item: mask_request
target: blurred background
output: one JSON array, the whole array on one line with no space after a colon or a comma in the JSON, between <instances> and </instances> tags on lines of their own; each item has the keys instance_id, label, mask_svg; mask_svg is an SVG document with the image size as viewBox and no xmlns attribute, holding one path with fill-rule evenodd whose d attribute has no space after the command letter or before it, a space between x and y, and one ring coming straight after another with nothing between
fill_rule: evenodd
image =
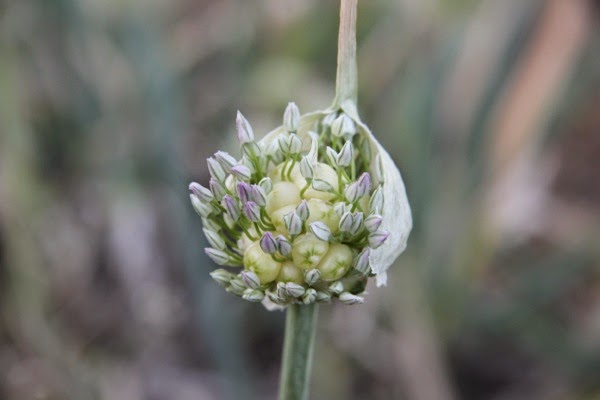
<instances>
[{"instance_id":1,"label":"blurred background","mask_svg":"<svg viewBox=\"0 0 600 400\"><path fill-rule=\"evenodd\" d=\"M114 400L275 399L285 316L226 294L207 275L215 266L204 255L205 239L187 196L188 181L208 181L205 159L220 148L235 152L235 112L240 108L260 136L276 126L288 101L295 101L303 112L326 108L333 99L339 3L333 0L6 0L0 1L0 400L110 399ZM583 0L362 0L359 5L358 40L361 116L392 155L403 172L416 223L406 252L397 260L385 289L370 288L365 306L321 306L312 387L312 399L503 400L600 400L600 46L599 1Z\"/></svg>"}]
</instances>

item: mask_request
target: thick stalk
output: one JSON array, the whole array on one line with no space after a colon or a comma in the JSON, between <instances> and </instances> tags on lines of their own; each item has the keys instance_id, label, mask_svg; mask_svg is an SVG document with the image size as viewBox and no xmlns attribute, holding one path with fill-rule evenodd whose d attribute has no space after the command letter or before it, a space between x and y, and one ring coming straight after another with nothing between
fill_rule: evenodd
<instances>
[{"instance_id":1,"label":"thick stalk","mask_svg":"<svg viewBox=\"0 0 600 400\"><path fill-rule=\"evenodd\" d=\"M308 398L310 378L314 346L315 330L318 311L318 305L313 303L309 305L299 304L289 305L287 309L284 344L280 382L279 400L304 400Z\"/></svg>"}]
</instances>

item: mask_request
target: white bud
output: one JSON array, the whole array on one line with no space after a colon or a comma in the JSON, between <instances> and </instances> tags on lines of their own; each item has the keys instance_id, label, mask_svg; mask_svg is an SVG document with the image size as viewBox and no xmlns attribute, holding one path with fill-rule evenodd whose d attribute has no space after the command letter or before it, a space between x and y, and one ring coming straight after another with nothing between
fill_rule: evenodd
<instances>
[{"instance_id":1,"label":"white bud","mask_svg":"<svg viewBox=\"0 0 600 400\"><path fill-rule=\"evenodd\" d=\"M283 124L285 128L288 132L296 132L298 128L300 117L300 112L298 108L295 103L291 102L287 105L284 113L283 120Z\"/></svg>"},{"instance_id":2,"label":"white bud","mask_svg":"<svg viewBox=\"0 0 600 400\"><path fill-rule=\"evenodd\" d=\"M348 212L345 212L340 219L339 226L339 230L342 232L350 232L352 229L353 221L353 217L352 213Z\"/></svg>"},{"instance_id":3,"label":"white bud","mask_svg":"<svg viewBox=\"0 0 600 400\"><path fill-rule=\"evenodd\" d=\"M216 264L221 265L229 265L231 262L231 257L224 251L216 249L210 248L205 248L205 252Z\"/></svg>"},{"instance_id":4,"label":"white bud","mask_svg":"<svg viewBox=\"0 0 600 400\"><path fill-rule=\"evenodd\" d=\"M348 140L344 145L340 151L336 160L338 165L342 167L346 167L350 166L353 160L353 149L352 142Z\"/></svg>"},{"instance_id":5,"label":"white bud","mask_svg":"<svg viewBox=\"0 0 600 400\"><path fill-rule=\"evenodd\" d=\"M343 137L349 140L356 132L356 127L354 121L344 113L343 113L333 121L331 128L332 133L334 136Z\"/></svg>"},{"instance_id":6,"label":"white bud","mask_svg":"<svg viewBox=\"0 0 600 400\"><path fill-rule=\"evenodd\" d=\"M313 234L320 240L327 242L330 240L332 235L330 230L328 226L324 223L320 221L318 221L310 224L310 229Z\"/></svg>"},{"instance_id":7,"label":"white bud","mask_svg":"<svg viewBox=\"0 0 600 400\"><path fill-rule=\"evenodd\" d=\"M302 200L300 204L297 206L296 211L302 222L306 221L309 217L310 213L307 201L306 200Z\"/></svg>"},{"instance_id":8,"label":"white bud","mask_svg":"<svg viewBox=\"0 0 600 400\"><path fill-rule=\"evenodd\" d=\"M264 292L260 291L261 290L246 289L243 294L242 297L243 299L254 302L261 302L264 298Z\"/></svg>"},{"instance_id":9,"label":"white bud","mask_svg":"<svg viewBox=\"0 0 600 400\"><path fill-rule=\"evenodd\" d=\"M291 235L297 235L301 233L302 229L302 221L296 212L292 212L284 216L284 221L286 228L290 234Z\"/></svg>"},{"instance_id":10,"label":"white bud","mask_svg":"<svg viewBox=\"0 0 600 400\"><path fill-rule=\"evenodd\" d=\"M367 247L356 257L353 267L355 269L359 272L365 275L369 273L370 269L369 257L370 255L370 249L371 248Z\"/></svg>"},{"instance_id":11,"label":"white bud","mask_svg":"<svg viewBox=\"0 0 600 400\"><path fill-rule=\"evenodd\" d=\"M211 246L220 250L224 250L226 249L226 245L224 239L216 232L206 228L203 228L203 231L207 239L207 240Z\"/></svg>"},{"instance_id":12,"label":"white bud","mask_svg":"<svg viewBox=\"0 0 600 400\"><path fill-rule=\"evenodd\" d=\"M224 182L227 176L226 172L225 171L219 162L213 158L208 158L207 161L208 168L211 175L214 179L220 182Z\"/></svg>"},{"instance_id":13,"label":"white bud","mask_svg":"<svg viewBox=\"0 0 600 400\"><path fill-rule=\"evenodd\" d=\"M350 231L351 235L355 235L362 229L363 221L363 213L361 212L357 212L353 214L353 218L352 225Z\"/></svg>"},{"instance_id":14,"label":"white bud","mask_svg":"<svg viewBox=\"0 0 600 400\"><path fill-rule=\"evenodd\" d=\"M223 269L218 269L211 272L210 275L218 284L224 287L226 287L235 276L231 273Z\"/></svg>"},{"instance_id":15,"label":"white bud","mask_svg":"<svg viewBox=\"0 0 600 400\"><path fill-rule=\"evenodd\" d=\"M318 291L316 297L316 301L319 302L329 302L331 299L331 294L325 291Z\"/></svg>"},{"instance_id":16,"label":"white bud","mask_svg":"<svg viewBox=\"0 0 600 400\"><path fill-rule=\"evenodd\" d=\"M195 182L191 182L189 186L189 190L198 197L201 201L206 202L211 202L214 198L214 197L210 190Z\"/></svg>"},{"instance_id":17,"label":"white bud","mask_svg":"<svg viewBox=\"0 0 600 400\"><path fill-rule=\"evenodd\" d=\"M314 179L312 182L312 186L314 190L325 192L335 192L335 189L331 184L324 180L320 179Z\"/></svg>"},{"instance_id":18,"label":"white bud","mask_svg":"<svg viewBox=\"0 0 600 400\"><path fill-rule=\"evenodd\" d=\"M237 130L238 138L241 144L243 144L254 141L254 137L252 128L249 123L243 115L238 111L236 119L236 126Z\"/></svg>"},{"instance_id":19,"label":"white bud","mask_svg":"<svg viewBox=\"0 0 600 400\"><path fill-rule=\"evenodd\" d=\"M214 156L215 158L221 165L226 172L229 172L231 168L233 168L236 164L237 166L237 160L229 154L227 152L219 151L217 152L216 152Z\"/></svg>"},{"instance_id":20,"label":"white bud","mask_svg":"<svg viewBox=\"0 0 600 400\"><path fill-rule=\"evenodd\" d=\"M285 284L285 289L288 296L292 297L297 298L301 296L306 292L305 288L301 285L297 284L293 282L289 282Z\"/></svg>"},{"instance_id":21,"label":"white bud","mask_svg":"<svg viewBox=\"0 0 600 400\"><path fill-rule=\"evenodd\" d=\"M268 195L271 191L273 187L273 184L270 178L266 177L262 179L261 180L258 184L263 190L266 195Z\"/></svg>"},{"instance_id":22,"label":"white bud","mask_svg":"<svg viewBox=\"0 0 600 400\"><path fill-rule=\"evenodd\" d=\"M339 164L337 162L338 158L338 154L334 149L329 146L327 146L326 151L326 156L329 162L329 165L335 167Z\"/></svg>"},{"instance_id":23,"label":"white bud","mask_svg":"<svg viewBox=\"0 0 600 400\"><path fill-rule=\"evenodd\" d=\"M245 165L240 164L230 169L231 174L233 175L237 178L243 181L248 181L251 177L251 172L250 168Z\"/></svg>"},{"instance_id":24,"label":"white bud","mask_svg":"<svg viewBox=\"0 0 600 400\"><path fill-rule=\"evenodd\" d=\"M312 179L314 174L314 170L313 166L311 162L307 156L303 156L300 162L300 171L302 176L306 179Z\"/></svg>"},{"instance_id":25,"label":"white bud","mask_svg":"<svg viewBox=\"0 0 600 400\"><path fill-rule=\"evenodd\" d=\"M328 289L332 292L336 294L339 294L343 292L344 288L343 284L339 281L335 281L330 285Z\"/></svg>"},{"instance_id":26,"label":"white bud","mask_svg":"<svg viewBox=\"0 0 600 400\"><path fill-rule=\"evenodd\" d=\"M288 150L289 154L299 154L301 150L302 146L302 142L297 135L294 134L290 134L289 144L289 148Z\"/></svg>"},{"instance_id":27,"label":"white bud","mask_svg":"<svg viewBox=\"0 0 600 400\"><path fill-rule=\"evenodd\" d=\"M382 222L382 216L377 214L371 214L365 219L364 224L366 228L369 232L374 232L378 229Z\"/></svg>"},{"instance_id":28,"label":"white bud","mask_svg":"<svg viewBox=\"0 0 600 400\"><path fill-rule=\"evenodd\" d=\"M354 295L348 292L344 292L339 295L339 300L343 303L347 305L361 304L365 302L363 297Z\"/></svg>"},{"instance_id":29,"label":"white bud","mask_svg":"<svg viewBox=\"0 0 600 400\"><path fill-rule=\"evenodd\" d=\"M317 291L312 288L308 288L302 297L302 300L304 304L310 304L316 301L317 295Z\"/></svg>"},{"instance_id":30,"label":"white bud","mask_svg":"<svg viewBox=\"0 0 600 400\"><path fill-rule=\"evenodd\" d=\"M312 270L308 270L305 274L305 281L310 287L314 284L319 281L321 273L318 269L310 269Z\"/></svg>"},{"instance_id":31,"label":"white bud","mask_svg":"<svg viewBox=\"0 0 600 400\"><path fill-rule=\"evenodd\" d=\"M201 217L206 218L207 218L211 215L213 211L213 210L211 206L201 201L195 194L191 193L190 195L190 199L193 207L197 214L198 213Z\"/></svg>"},{"instance_id":32,"label":"white bud","mask_svg":"<svg viewBox=\"0 0 600 400\"><path fill-rule=\"evenodd\" d=\"M240 273L240 276L245 285L252 289L256 289L260 287L260 280L258 276L253 272L248 270L245 270Z\"/></svg>"},{"instance_id":33,"label":"white bud","mask_svg":"<svg viewBox=\"0 0 600 400\"><path fill-rule=\"evenodd\" d=\"M369 201L369 208L371 213L374 213L379 214L382 212L383 208L383 192L380 185L373 193Z\"/></svg>"}]
</instances>

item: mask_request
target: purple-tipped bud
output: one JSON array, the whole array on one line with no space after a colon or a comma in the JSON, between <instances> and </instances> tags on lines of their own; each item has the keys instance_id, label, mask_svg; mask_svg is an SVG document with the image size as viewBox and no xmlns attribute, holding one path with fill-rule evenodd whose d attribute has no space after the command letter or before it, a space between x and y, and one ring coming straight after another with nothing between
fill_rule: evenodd
<instances>
[{"instance_id":1,"label":"purple-tipped bud","mask_svg":"<svg viewBox=\"0 0 600 400\"><path fill-rule=\"evenodd\" d=\"M366 172L362 174L361 175L357 181L358 185L358 196L361 197L368 194L370 192L371 186L371 181L369 173Z\"/></svg>"},{"instance_id":2,"label":"purple-tipped bud","mask_svg":"<svg viewBox=\"0 0 600 400\"><path fill-rule=\"evenodd\" d=\"M346 142L340 151L337 158L337 164L342 167L346 167L350 166L353 160L354 149L351 141L346 141Z\"/></svg>"},{"instance_id":3,"label":"purple-tipped bud","mask_svg":"<svg viewBox=\"0 0 600 400\"><path fill-rule=\"evenodd\" d=\"M211 178L209 182L209 186L211 191L216 199L220 201L227 193L225 186L220 182L213 178Z\"/></svg>"},{"instance_id":4,"label":"purple-tipped bud","mask_svg":"<svg viewBox=\"0 0 600 400\"><path fill-rule=\"evenodd\" d=\"M339 299L343 304L350 305L360 304L364 303L364 298L360 296L355 295L348 292L344 292L339 295Z\"/></svg>"},{"instance_id":5,"label":"purple-tipped bud","mask_svg":"<svg viewBox=\"0 0 600 400\"><path fill-rule=\"evenodd\" d=\"M371 196L369 203L369 208L371 213L380 214L382 213L384 200L383 197L383 192L380 186L373 193Z\"/></svg>"},{"instance_id":6,"label":"purple-tipped bud","mask_svg":"<svg viewBox=\"0 0 600 400\"><path fill-rule=\"evenodd\" d=\"M229 255L224 251L212 248L205 248L205 252L207 256L211 258L216 264L221 265L229 265L231 261L231 259Z\"/></svg>"},{"instance_id":7,"label":"purple-tipped bud","mask_svg":"<svg viewBox=\"0 0 600 400\"><path fill-rule=\"evenodd\" d=\"M262 179L261 180L258 184L263 190L265 194L269 194L271 191L273 186L272 181L270 178L266 177Z\"/></svg>"},{"instance_id":8,"label":"purple-tipped bud","mask_svg":"<svg viewBox=\"0 0 600 400\"><path fill-rule=\"evenodd\" d=\"M350 232L352 228L353 220L353 216L351 212L345 212L340 219L339 226L339 230L342 232Z\"/></svg>"},{"instance_id":9,"label":"purple-tipped bud","mask_svg":"<svg viewBox=\"0 0 600 400\"><path fill-rule=\"evenodd\" d=\"M251 187L248 183L244 182L239 182L237 185L237 193L239 198L242 203L245 203L249 201L251 197Z\"/></svg>"},{"instance_id":10,"label":"purple-tipped bud","mask_svg":"<svg viewBox=\"0 0 600 400\"><path fill-rule=\"evenodd\" d=\"M195 182L191 182L188 189L202 201L207 203L213 201L214 197L210 190Z\"/></svg>"},{"instance_id":11,"label":"purple-tipped bud","mask_svg":"<svg viewBox=\"0 0 600 400\"><path fill-rule=\"evenodd\" d=\"M238 111L236 119L236 126L238 137L239 143L243 144L255 141L254 140L254 136L253 131L251 126L244 116Z\"/></svg>"},{"instance_id":12,"label":"purple-tipped bud","mask_svg":"<svg viewBox=\"0 0 600 400\"><path fill-rule=\"evenodd\" d=\"M278 246L277 242L273 236L271 232L266 232L262 237L259 242L260 246L263 251L264 252L268 254L272 254L276 253Z\"/></svg>"},{"instance_id":13,"label":"purple-tipped bud","mask_svg":"<svg viewBox=\"0 0 600 400\"><path fill-rule=\"evenodd\" d=\"M379 230L370 234L369 233L368 240L369 245L372 249L376 249L382 245L389 236L391 234L387 231L383 230Z\"/></svg>"},{"instance_id":14,"label":"purple-tipped bud","mask_svg":"<svg viewBox=\"0 0 600 400\"><path fill-rule=\"evenodd\" d=\"M229 195L225 195L223 198L221 203L223 207L224 207L226 211L228 216L234 221L238 220L240 216L240 212L239 207L236 201Z\"/></svg>"},{"instance_id":15,"label":"purple-tipped bud","mask_svg":"<svg viewBox=\"0 0 600 400\"><path fill-rule=\"evenodd\" d=\"M248 181L250 179L251 175L251 169L244 165L238 165L230 169L231 174L233 175L237 178L244 181Z\"/></svg>"},{"instance_id":16,"label":"purple-tipped bud","mask_svg":"<svg viewBox=\"0 0 600 400\"><path fill-rule=\"evenodd\" d=\"M363 220L364 222L364 217L362 212L357 212L353 214L353 220L350 232L353 235L357 234L362 228Z\"/></svg>"},{"instance_id":17,"label":"purple-tipped bud","mask_svg":"<svg viewBox=\"0 0 600 400\"><path fill-rule=\"evenodd\" d=\"M224 250L226 249L226 245L224 239L216 232L206 228L203 228L203 231L210 245L219 250Z\"/></svg>"},{"instance_id":18,"label":"purple-tipped bud","mask_svg":"<svg viewBox=\"0 0 600 400\"><path fill-rule=\"evenodd\" d=\"M291 235L297 235L301 233L303 224L302 221L296 212L294 211L284 216L284 221L286 228L290 234Z\"/></svg>"},{"instance_id":19,"label":"purple-tipped bud","mask_svg":"<svg viewBox=\"0 0 600 400\"><path fill-rule=\"evenodd\" d=\"M245 270L240 273L240 276L245 285L252 289L256 289L260 287L260 280L258 276L254 272L247 270Z\"/></svg>"},{"instance_id":20,"label":"purple-tipped bud","mask_svg":"<svg viewBox=\"0 0 600 400\"><path fill-rule=\"evenodd\" d=\"M284 113L283 120L283 124L285 128L288 132L296 132L298 128L300 117L300 112L298 108L295 103L291 102L287 105Z\"/></svg>"},{"instance_id":21,"label":"purple-tipped bud","mask_svg":"<svg viewBox=\"0 0 600 400\"><path fill-rule=\"evenodd\" d=\"M266 205L266 194L264 190L261 186L257 185L252 185L251 188L250 195L250 199L255 202L258 206L262 207Z\"/></svg>"},{"instance_id":22,"label":"purple-tipped bud","mask_svg":"<svg viewBox=\"0 0 600 400\"><path fill-rule=\"evenodd\" d=\"M310 224L310 229L313 234L320 240L328 242L331 238L331 232L328 226L324 223L320 221L318 221Z\"/></svg>"},{"instance_id":23,"label":"purple-tipped bud","mask_svg":"<svg viewBox=\"0 0 600 400\"><path fill-rule=\"evenodd\" d=\"M382 222L382 216L377 214L371 214L365 219L364 224L366 228L369 232L374 232L378 229Z\"/></svg>"},{"instance_id":24,"label":"purple-tipped bud","mask_svg":"<svg viewBox=\"0 0 600 400\"><path fill-rule=\"evenodd\" d=\"M300 171L302 176L306 179L312 179L314 174L314 169L308 157L305 156L301 158L300 165Z\"/></svg>"},{"instance_id":25,"label":"purple-tipped bud","mask_svg":"<svg viewBox=\"0 0 600 400\"><path fill-rule=\"evenodd\" d=\"M284 236L282 235L278 235L276 239L277 245L277 249L279 250L280 254L286 257L290 256L292 251L292 245L288 239Z\"/></svg>"},{"instance_id":26,"label":"purple-tipped bud","mask_svg":"<svg viewBox=\"0 0 600 400\"><path fill-rule=\"evenodd\" d=\"M208 158L207 161L208 168L211 175L214 179L220 182L224 182L227 176L226 172L225 171L219 162L213 158Z\"/></svg>"},{"instance_id":27,"label":"purple-tipped bud","mask_svg":"<svg viewBox=\"0 0 600 400\"><path fill-rule=\"evenodd\" d=\"M260 219L260 210L259 206L255 203L251 201L249 201L244 204L243 209L244 214L250 221L254 222L258 222Z\"/></svg>"},{"instance_id":28,"label":"purple-tipped bud","mask_svg":"<svg viewBox=\"0 0 600 400\"><path fill-rule=\"evenodd\" d=\"M329 160L329 165L336 167L338 164L337 165L338 154L334 149L329 146L327 146L326 151L326 155L328 162Z\"/></svg>"},{"instance_id":29,"label":"purple-tipped bud","mask_svg":"<svg viewBox=\"0 0 600 400\"><path fill-rule=\"evenodd\" d=\"M367 247L356 257L353 267L355 269L361 273L365 275L369 273L370 271L370 262L369 264L370 249L371 248Z\"/></svg>"},{"instance_id":30,"label":"purple-tipped bud","mask_svg":"<svg viewBox=\"0 0 600 400\"><path fill-rule=\"evenodd\" d=\"M236 159L232 156L226 152L220 151L219 151L215 153L214 157L221 165L226 172L228 172L238 163Z\"/></svg>"},{"instance_id":31,"label":"purple-tipped bud","mask_svg":"<svg viewBox=\"0 0 600 400\"><path fill-rule=\"evenodd\" d=\"M344 195L347 201L351 203L352 203L356 202L359 198L359 187L358 182L354 182L354 183L348 185L344 191Z\"/></svg>"},{"instance_id":32,"label":"purple-tipped bud","mask_svg":"<svg viewBox=\"0 0 600 400\"><path fill-rule=\"evenodd\" d=\"M302 200L296 209L296 212L302 221L303 222L307 220L310 214L308 204L306 200Z\"/></svg>"}]
</instances>

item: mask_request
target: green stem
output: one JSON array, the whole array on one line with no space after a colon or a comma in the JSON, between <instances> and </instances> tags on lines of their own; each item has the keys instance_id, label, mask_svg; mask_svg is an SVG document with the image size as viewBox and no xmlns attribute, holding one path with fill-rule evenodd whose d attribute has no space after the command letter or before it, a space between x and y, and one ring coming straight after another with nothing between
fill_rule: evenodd
<instances>
[{"instance_id":1,"label":"green stem","mask_svg":"<svg viewBox=\"0 0 600 400\"><path fill-rule=\"evenodd\" d=\"M341 108L344 104L349 103L356 104L358 83L357 74L356 49L356 30L357 0L341 0L339 33L338 40L337 74L336 79L336 96L334 102L334 106Z\"/></svg>"},{"instance_id":2,"label":"green stem","mask_svg":"<svg viewBox=\"0 0 600 400\"><path fill-rule=\"evenodd\" d=\"M315 330L318 311L318 305L313 303L308 305L300 304L295 304L287 306L287 312L281 374L280 383L279 400L304 400L308 398L309 386L314 346Z\"/></svg>"}]
</instances>

